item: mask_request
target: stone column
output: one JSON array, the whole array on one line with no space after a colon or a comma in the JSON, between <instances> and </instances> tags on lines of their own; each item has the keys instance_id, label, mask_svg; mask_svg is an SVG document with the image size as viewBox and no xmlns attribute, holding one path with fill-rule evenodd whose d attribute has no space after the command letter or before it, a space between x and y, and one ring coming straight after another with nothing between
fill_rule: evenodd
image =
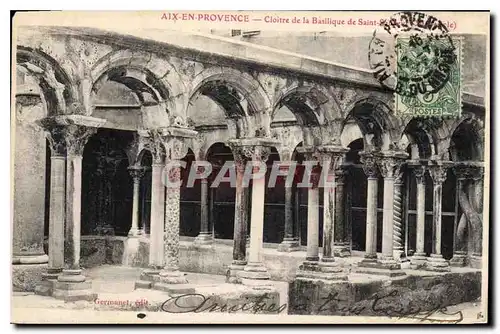
<instances>
[{"instance_id":1,"label":"stone column","mask_svg":"<svg viewBox=\"0 0 500 334\"><path fill-rule=\"evenodd\" d=\"M204 178L200 179L200 189L201 187L200 196L200 230L199 235L195 238L194 243L195 246L212 246L214 241L212 232L210 228L209 221L209 189L208 180L205 176ZM197 172L202 174L206 171L204 166L198 166Z\"/></svg>"},{"instance_id":2,"label":"stone column","mask_svg":"<svg viewBox=\"0 0 500 334\"><path fill-rule=\"evenodd\" d=\"M232 147L234 158L236 177L235 204L234 232L233 239L233 259L226 276L228 283L237 283L241 282L237 275L238 272L244 270L244 268L247 263L246 256L247 234L248 219L247 208L248 203L247 192L244 188L243 181L244 172L246 163L248 160L237 145Z\"/></svg>"},{"instance_id":3,"label":"stone column","mask_svg":"<svg viewBox=\"0 0 500 334\"><path fill-rule=\"evenodd\" d=\"M181 168L177 166L172 166L169 170L165 170L165 176L171 181L166 184L165 214L164 247L165 267L159 272L160 282L168 284L180 284L187 283L185 276L179 269L180 225L180 194Z\"/></svg>"},{"instance_id":4,"label":"stone column","mask_svg":"<svg viewBox=\"0 0 500 334\"><path fill-rule=\"evenodd\" d=\"M299 278L312 278L313 274L319 271L318 260L319 262L319 190L318 186L319 180L319 171L313 171L311 175L311 181L312 185L308 189L307 227L307 248L305 261L300 265L296 275Z\"/></svg>"},{"instance_id":5,"label":"stone column","mask_svg":"<svg viewBox=\"0 0 500 334\"><path fill-rule=\"evenodd\" d=\"M403 159L408 155L404 153L390 151L381 153L378 160L380 172L384 178L384 191L383 214L383 228L382 251L382 256L378 261L381 268L388 271L388 275L393 276L400 275L404 275L404 273L400 271L401 265L395 260L393 255L394 241L394 186L395 178L400 172L403 163Z\"/></svg>"},{"instance_id":6,"label":"stone column","mask_svg":"<svg viewBox=\"0 0 500 334\"><path fill-rule=\"evenodd\" d=\"M299 279L306 279L317 278L320 273L319 260L319 195L320 167L321 166L317 165L311 169L308 191L307 224L307 244L306 259L299 267L295 276ZM320 162L320 156L314 147L309 147L304 149L305 156L308 161ZM307 176L307 170L304 175Z\"/></svg>"},{"instance_id":7,"label":"stone column","mask_svg":"<svg viewBox=\"0 0 500 334\"><path fill-rule=\"evenodd\" d=\"M471 227L473 231L472 242L472 253L469 259L471 267L479 269L483 267L482 255L483 245L483 198L484 176L484 168L482 164L479 166L475 166L470 187L472 188L469 192L471 200L471 207L473 211L471 218Z\"/></svg>"},{"instance_id":8,"label":"stone column","mask_svg":"<svg viewBox=\"0 0 500 334\"><path fill-rule=\"evenodd\" d=\"M394 179L394 188L393 225L393 255L396 260L408 260L406 259L401 259L401 257L404 252L403 221L403 210L402 206L403 198L402 194L403 176L403 170L399 169L396 173ZM407 256L405 253L405 258Z\"/></svg>"},{"instance_id":9,"label":"stone column","mask_svg":"<svg viewBox=\"0 0 500 334\"><path fill-rule=\"evenodd\" d=\"M46 173L46 138L44 132L37 124L40 118L44 116L45 112L42 102L38 96L29 95L16 95L16 110L15 121L12 125L16 128L10 133L15 137L11 139L14 146L12 153L13 170L12 170L13 182L10 189L12 193L12 217L6 212L8 222L3 226L9 236L12 218L12 286L14 290L33 291L41 277L46 271L49 258L44 251L44 224Z\"/></svg>"},{"instance_id":10,"label":"stone column","mask_svg":"<svg viewBox=\"0 0 500 334\"><path fill-rule=\"evenodd\" d=\"M312 186L308 190L308 206L307 217L308 221L307 232L307 248L306 261L315 262L319 261L319 190L318 186L319 180L319 171L313 171L311 176L312 182Z\"/></svg>"},{"instance_id":11,"label":"stone column","mask_svg":"<svg viewBox=\"0 0 500 334\"><path fill-rule=\"evenodd\" d=\"M129 237L136 237L140 235L139 224L140 213L139 210L139 200L140 180L143 176L145 172L144 168L142 168L137 166L133 166L128 169L130 174L133 179L133 197L132 216L132 220L131 227L128 234Z\"/></svg>"},{"instance_id":12,"label":"stone column","mask_svg":"<svg viewBox=\"0 0 500 334\"><path fill-rule=\"evenodd\" d=\"M264 210L266 181L265 174L260 177L253 178L252 185L251 217L250 232L250 238L248 263L244 266L244 271L240 271L238 275L241 279L243 284L254 286L269 285L264 280L269 280L270 276L266 268L262 262L261 253L263 238ZM260 169L260 165L266 162L270 153L270 148L262 146L255 146L251 148L252 162L260 163L253 168L253 173L259 173Z\"/></svg>"},{"instance_id":13,"label":"stone column","mask_svg":"<svg viewBox=\"0 0 500 334\"><path fill-rule=\"evenodd\" d=\"M472 267L481 268L482 240L482 196L483 190L481 185L483 175L482 168L473 163L455 165L453 169L457 177L457 189L456 194L461 211L461 216L455 229L454 250L453 258L449 261L452 266L466 266L468 256Z\"/></svg>"},{"instance_id":14,"label":"stone column","mask_svg":"<svg viewBox=\"0 0 500 334\"><path fill-rule=\"evenodd\" d=\"M301 204L300 197L300 191L295 184L292 188L293 190L293 201L294 205L293 212L295 225L294 226L295 239L296 239L299 246L299 250L300 250L301 242L301 230L300 209Z\"/></svg>"},{"instance_id":15,"label":"stone column","mask_svg":"<svg viewBox=\"0 0 500 334\"><path fill-rule=\"evenodd\" d=\"M321 160L322 172L322 176L326 179L323 185L323 252L321 262L334 262L333 246L334 240L334 228L335 220L334 222L335 202L335 173L334 175L336 161L333 161L331 154L322 154Z\"/></svg>"},{"instance_id":16,"label":"stone column","mask_svg":"<svg viewBox=\"0 0 500 334\"><path fill-rule=\"evenodd\" d=\"M346 150L340 147L324 146L319 148L321 154L322 176L322 185L324 190L323 221L323 254L318 269L321 273L320 278L327 280L346 280L347 278L342 269L334 258L334 239L337 223L335 220L335 213L336 209L335 204L335 172L342 161Z\"/></svg>"},{"instance_id":17,"label":"stone column","mask_svg":"<svg viewBox=\"0 0 500 334\"><path fill-rule=\"evenodd\" d=\"M49 232L49 247L48 251L49 255L48 277L52 278L56 278L58 277L53 275L61 272L64 265L64 238L65 204L65 179L66 159L64 155L59 155L53 151L51 158L51 178L50 199Z\"/></svg>"},{"instance_id":18,"label":"stone column","mask_svg":"<svg viewBox=\"0 0 500 334\"><path fill-rule=\"evenodd\" d=\"M294 202L294 187L288 187L285 182L285 219L284 238L282 242L278 247L277 251L284 252L290 252L299 250L299 243L296 235L295 234L295 224L298 224L294 219L294 214L293 210ZM282 163L279 168L283 170L287 174L290 166L286 163Z\"/></svg>"},{"instance_id":19,"label":"stone column","mask_svg":"<svg viewBox=\"0 0 500 334\"><path fill-rule=\"evenodd\" d=\"M345 206L345 179L346 171L341 167L335 171L335 209L334 218L335 222L334 231L334 255L337 257L346 257L351 255L351 247L349 226L347 226L347 220Z\"/></svg>"},{"instance_id":20,"label":"stone column","mask_svg":"<svg viewBox=\"0 0 500 334\"><path fill-rule=\"evenodd\" d=\"M378 180L378 170L375 157L372 153L366 152L360 152L361 161L363 164L363 169L368 178L367 183L367 200L366 223L366 243L364 259L358 264L361 267L370 267L377 263L377 252L376 248L377 240L377 202Z\"/></svg>"},{"instance_id":21,"label":"stone column","mask_svg":"<svg viewBox=\"0 0 500 334\"><path fill-rule=\"evenodd\" d=\"M442 184L445 182L447 174L447 168L446 164L440 162L429 167L430 174L432 178L434 187L433 194L433 248L431 256L427 260L426 269L432 271L439 271L441 272L450 271L449 264L443 257L441 253L441 242L442 220Z\"/></svg>"},{"instance_id":22,"label":"stone column","mask_svg":"<svg viewBox=\"0 0 500 334\"><path fill-rule=\"evenodd\" d=\"M425 245L425 180L426 168L423 166L416 166L413 171L415 175L416 179L417 189L417 197L416 238L416 250L415 254L411 257L411 266L414 270L420 268L425 265L426 261L426 254L424 249Z\"/></svg>"},{"instance_id":23,"label":"stone column","mask_svg":"<svg viewBox=\"0 0 500 334\"><path fill-rule=\"evenodd\" d=\"M54 284L58 277L61 273L64 266L64 233L65 211L65 200L66 148L62 130L55 128L49 128L48 139L50 144L51 154L50 187L49 229L48 256L48 265L47 272L42 275L42 283L35 287L35 293L42 295L52 295Z\"/></svg>"},{"instance_id":24,"label":"stone column","mask_svg":"<svg viewBox=\"0 0 500 334\"><path fill-rule=\"evenodd\" d=\"M209 220L210 232L215 243L215 208L216 192L216 188L209 187ZM219 171L214 171L215 174L219 173L217 172Z\"/></svg>"},{"instance_id":25,"label":"stone column","mask_svg":"<svg viewBox=\"0 0 500 334\"><path fill-rule=\"evenodd\" d=\"M80 266L81 204L82 160L82 156L85 145L90 137L98 130L90 125L102 125L102 120L94 122L92 117L79 116L75 119L68 119L65 128L65 138L67 151L66 166L66 206L65 215L64 268L62 272L54 286L53 296L59 299L63 299L67 301L82 300L94 300L97 295L91 291L92 286L90 281L83 275ZM88 127L85 123L90 123Z\"/></svg>"},{"instance_id":26,"label":"stone column","mask_svg":"<svg viewBox=\"0 0 500 334\"><path fill-rule=\"evenodd\" d=\"M453 257L450 261L450 265L457 267L462 267L466 265L467 255L467 243L465 239L465 235L469 229L468 223L467 216L462 212L457 223L457 226L455 226L454 231ZM467 172L467 168L463 168L463 166L455 166L453 169L457 178L456 188L457 186L456 196L460 196L460 192L465 192L465 184L470 176Z\"/></svg>"},{"instance_id":27,"label":"stone column","mask_svg":"<svg viewBox=\"0 0 500 334\"><path fill-rule=\"evenodd\" d=\"M153 160L151 167L151 211L150 215L149 260L148 268L141 273L141 280L135 283L135 288L151 288L151 282L160 280L159 275L164 266L164 237L165 207L165 185L163 172L165 167L165 152L162 139L155 131L150 131L141 134L140 143L151 152Z\"/></svg>"},{"instance_id":28,"label":"stone column","mask_svg":"<svg viewBox=\"0 0 500 334\"><path fill-rule=\"evenodd\" d=\"M161 158L157 158L152 164L151 201L150 243L149 266L149 273L155 275L159 274L160 270L164 265L164 254L163 249L164 231L165 187L162 177L164 167L164 163L161 160Z\"/></svg>"}]
</instances>

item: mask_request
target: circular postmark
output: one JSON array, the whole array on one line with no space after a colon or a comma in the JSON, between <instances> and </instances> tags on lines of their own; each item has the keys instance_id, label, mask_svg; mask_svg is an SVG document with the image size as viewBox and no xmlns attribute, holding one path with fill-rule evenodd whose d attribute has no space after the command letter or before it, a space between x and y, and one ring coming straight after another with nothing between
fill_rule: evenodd
<instances>
[{"instance_id":1,"label":"circular postmark","mask_svg":"<svg viewBox=\"0 0 500 334\"><path fill-rule=\"evenodd\" d=\"M370 67L374 72L375 77L386 87L394 91L401 96L412 97L419 95L421 99L432 99L435 93L444 87L450 78L453 65L456 61L455 46L446 26L438 19L430 15L419 12L400 12L381 22L380 26L374 31L369 47L369 61Z\"/></svg>"}]
</instances>

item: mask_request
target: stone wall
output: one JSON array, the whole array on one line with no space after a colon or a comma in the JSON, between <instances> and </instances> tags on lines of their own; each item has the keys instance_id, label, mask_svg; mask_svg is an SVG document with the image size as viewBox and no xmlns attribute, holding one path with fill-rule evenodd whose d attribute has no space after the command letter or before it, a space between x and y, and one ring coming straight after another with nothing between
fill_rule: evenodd
<instances>
[{"instance_id":1,"label":"stone wall","mask_svg":"<svg viewBox=\"0 0 500 334\"><path fill-rule=\"evenodd\" d=\"M415 315L421 312L437 311L447 306L477 300L481 295L481 271L473 272L459 272L421 276L408 275L401 279L395 279L390 281L374 280L366 280L358 282L344 282L340 283L297 279L289 284L289 314L328 315L360 315L383 316L404 316Z\"/></svg>"},{"instance_id":2,"label":"stone wall","mask_svg":"<svg viewBox=\"0 0 500 334\"><path fill-rule=\"evenodd\" d=\"M133 239L125 237L82 236L81 247L81 265L84 269L106 264L123 265L147 268L149 261L149 239L143 238ZM232 261L232 240L219 241L212 247L204 247L200 248L194 247L191 240L187 240L180 243L179 258L180 270L186 272L192 272L222 275L226 275L229 265ZM296 269L303 260L305 256L304 252L284 253L279 252L275 249L266 248L262 255L265 264L273 280L284 281L290 281L294 278Z\"/></svg>"}]
</instances>

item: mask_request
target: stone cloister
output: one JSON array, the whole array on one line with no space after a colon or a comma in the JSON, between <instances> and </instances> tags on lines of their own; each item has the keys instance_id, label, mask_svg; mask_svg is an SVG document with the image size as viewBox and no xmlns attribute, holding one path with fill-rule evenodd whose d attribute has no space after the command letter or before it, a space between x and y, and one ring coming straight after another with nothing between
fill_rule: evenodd
<instances>
[{"instance_id":1,"label":"stone cloister","mask_svg":"<svg viewBox=\"0 0 500 334\"><path fill-rule=\"evenodd\" d=\"M19 29L16 57L16 105L14 189L13 268L20 275L18 287L64 299L92 298L89 282L82 273L80 261L84 236L110 233L126 237L124 248L147 244L149 256L138 287L186 283L180 255L181 234L190 235L193 249L209 249L224 239L232 239L232 261L222 264L228 281L258 287L267 285L272 274L261 252L270 245L282 254L304 254L294 269L297 279L348 280L348 274L337 259L360 255L355 271L389 277L404 275L408 259L412 269L445 272L452 266L481 267L484 139L484 108L482 98L464 92L460 117L447 119L415 117L394 113L392 92L383 88L370 72L273 49L206 36L158 35L131 36L91 29L47 28ZM314 161L310 187L302 188L280 182L275 188L266 188L266 179L254 180L248 188L241 185L246 162L280 163L280 172L287 173L291 162ZM213 174L198 181L193 189L185 187L187 169L171 168L169 175L184 182L178 187L166 187L162 178L164 165L174 160L211 162ZM235 189L223 184L218 188L210 187L214 176L225 161L234 161L237 176ZM317 181L319 171L326 169L336 187L324 189ZM44 252L44 229L49 243Z\"/></svg>"}]
</instances>

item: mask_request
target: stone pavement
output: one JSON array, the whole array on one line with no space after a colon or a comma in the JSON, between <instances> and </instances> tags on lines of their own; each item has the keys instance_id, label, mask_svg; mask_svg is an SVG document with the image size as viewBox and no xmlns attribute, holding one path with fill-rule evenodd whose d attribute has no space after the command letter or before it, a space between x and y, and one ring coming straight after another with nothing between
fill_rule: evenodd
<instances>
[{"instance_id":1,"label":"stone pavement","mask_svg":"<svg viewBox=\"0 0 500 334\"><path fill-rule=\"evenodd\" d=\"M143 311L158 311L159 306L171 297L168 293L156 290L142 289L134 290L134 285L141 275L142 268L105 265L83 271L92 282L92 289L99 295L95 302L80 301L74 302L66 302L49 297L36 295L30 292L13 292L12 301L12 308L25 309L39 308L46 309L86 310ZM185 273L189 283L196 287L196 292L206 296L215 291L219 294L238 293L245 293L247 288L241 285L227 284L224 276L196 273ZM288 283L271 281L280 293L280 305L287 304L288 292Z\"/></svg>"}]
</instances>

